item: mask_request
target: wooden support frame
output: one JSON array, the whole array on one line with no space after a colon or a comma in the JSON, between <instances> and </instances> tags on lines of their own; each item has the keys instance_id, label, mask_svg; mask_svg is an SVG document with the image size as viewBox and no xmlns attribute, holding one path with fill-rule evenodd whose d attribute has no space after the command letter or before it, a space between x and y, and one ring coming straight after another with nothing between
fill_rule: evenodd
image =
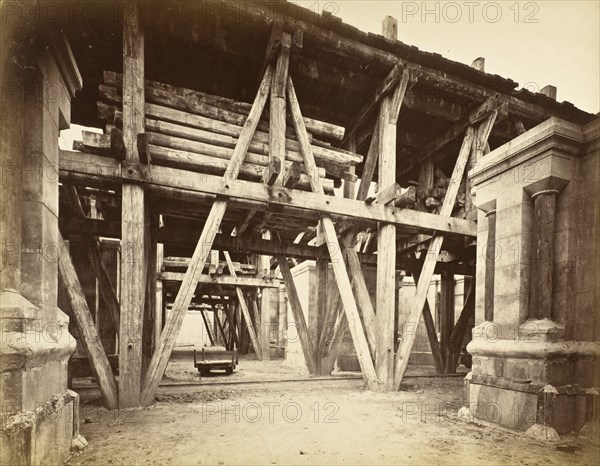
<instances>
[{"instance_id":1,"label":"wooden support frame","mask_svg":"<svg viewBox=\"0 0 600 466\"><path fill-rule=\"evenodd\" d=\"M79 280L67 247L59 233L59 240L61 252L58 263L59 274L64 285L65 290L74 319L81 336L81 341L88 355L91 367L96 378L106 407L111 410L117 408L119 399L117 383L104 348L101 342Z\"/></svg>"},{"instance_id":2,"label":"wooden support frame","mask_svg":"<svg viewBox=\"0 0 600 466\"><path fill-rule=\"evenodd\" d=\"M240 287L236 287L235 289L242 315L246 324L257 359L262 360L262 345L260 339L260 335L256 332L245 297ZM227 262L230 273L233 277L237 277L229 252L224 250L223 253Z\"/></svg>"},{"instance_id":3,"label":"wooden support frame","mask_svg":"<svg viewBox=\"0 0 600 466\"><path fill-rule=\"evenodd\" d=\"M369 388L378 388L379 385L358 311L344 261L340 254L334 258L336 252L341 250L340 246L331 217L325 213L321 213L321 223L324 235L328 245L334 273L354 343L357 355L364 379ZM288 96L292 118L305 162L305 168L308 170L316 166L314 158L291 77L288 81ZM310 181L313 192L323 195L323 188L318 177L310 177Z\"/></svg>"},{"instance_id":4,"label":"wooden support frame","mask_svg":"<svg viewBox=\"0 0 600 466\"><path fill-rule=\"evenodd\" d=\"M84 243L86 248L86 252L97 279L99 287L110 315L117 331L119 330L119 302L115 290L103 261L98 243L99 238L90 234L83 234ZM83 219L86 217L80 201L76 186L65 185L65 191L69 205L72 211L78 218Z\"/></svg>"},{"instance_id":5,"label":"wooden support frame","mask_svg":"<svg viewBox=\"0 0 600 466\"><path fill-rule=\"evenodd\" d=\"M415 297L408 321L414 324L418 323L427 296L427 292L440 252L444 237L435 234L429 245L421 273L420 280L416 287ZM451 177L440 213L441 217L450 217L462 178L470 156L477 129L470 125L467 130ZM405 372L412 347L417 335L413 332L404 336L396 357L394 380L394 390L399 390L401 382ZM492 110L481 124L491 128L496 120L497 112Z\"/></svg>"},{"instance_id":6,"label":"wooden support frame","mask_svg":"<svg viewBox=\"0 0 600 466\"><path fill-rule=\"evenodd\" d=\"M214 202L199 239L187 271L164 329L146 374L142 388L142 404L149 405L154 399L161 378L165 370L177 336L182 325L185 312L191 300L214 240L227 207L227 200L220 198ZM222 180L223 185L227 189L237 177L249 145L257 126L264 108L270 90L272 75L272 67L268 66L247 119L243 127L225 175Z\"/></svg>"}]
</instances>

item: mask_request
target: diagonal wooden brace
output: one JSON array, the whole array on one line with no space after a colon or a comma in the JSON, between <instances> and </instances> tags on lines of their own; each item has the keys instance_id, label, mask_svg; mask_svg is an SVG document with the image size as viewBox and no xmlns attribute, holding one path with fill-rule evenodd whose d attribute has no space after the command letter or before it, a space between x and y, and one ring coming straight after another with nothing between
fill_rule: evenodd
<instances>
[{"instance_id":1,"label":"diagonal wooden brace","mask_svg":"<svg viewBox=\"0 0 600 466\"><path fill-rule=\"evenodd\" d=\"M217 198L212 206L173 306L162 333L143 381L141 399L142 405L149 405L154 399L161 378L166 368L184 317L209 254L227 207L227 199ZM223 178L224 187L236 179L261 116L269 93L272 79L272 66L268 66L247 119L243 127L227 169Z\"/></svg>"}]
</instances>

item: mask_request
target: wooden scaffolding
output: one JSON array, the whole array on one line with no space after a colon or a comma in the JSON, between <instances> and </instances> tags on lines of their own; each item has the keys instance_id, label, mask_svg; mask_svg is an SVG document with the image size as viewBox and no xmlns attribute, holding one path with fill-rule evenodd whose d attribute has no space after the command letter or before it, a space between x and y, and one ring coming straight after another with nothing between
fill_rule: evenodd
<instances>
[{"instance_id":1,"label":"wooden scaffolding","mask_svg":"<svg viewBox=\"0 0 600 466\"><path fill-rule=\"evenodd\" d=\"M122 43L122 74L110 70L110 59L99 58L80 110L82 123L103 122L105 134L86 133L74 151L60 151L61 234L82 236L88 247L88 257L120 339L118 384L99 339L68 252L61 256L60 271L73 313L107 408L152 404L187 310L203 298L219 300L224 296L219 285L232 290L259 358L268 353L268 337L254 325L261 320L256 299L249 303L242 288L270 286L267 277L237 277L235 262L250 254L270 256L283 278L309 373L321 374L330 372L344 333L349 329L367 388L375 390L399 390L416 336L415 326L424 319L437 372L454 372L469 320L474 311L475 209L466 174L490 150L554 114L584 122L590 115L544 95L514 90L517 83L484 73L480 60L476 69L398 43L394 18L384 19L384 37L363 34L329 15L318 15L282 1L282 10L255 3L219 2L208 12L204 3L183 2L168 10L128 3L122 12L121 32L110 40ZM456 326L449 295L443 301L442 333L438 341L427 293L433 275L442 273L442 289L449 290L455 273L474 277ZM308 328L288 260L316 260L319 308L315 332ZM192 85L197 70L200 83L206 82L214 62L185 63L160 45L166 35L176 44L199 43L217 51L221 66L206 89ZM120 276L117 288L109 279L96 245L98 236L121 238ZM163 329L155 327L157 280L177 282L176 293ZM399 325L396 299L398 275L402 269L415 278L416 296ZM157 245L167 245L177 256L187 256L182 272L157 271ZM81 190L93 192L105 205L104 220L87 214L81 204ZM219 92L218 79L230 79L222 73L238 73L242 90ZM373 302L363 276L366 268L373 268L378 283ZM159 65L160 59L178 68L181 79L171 81ZM339 290L339 302L327 308L325 299L332 286ZM235 336L219 321L218 329L227 346ZM244 64L250 55L254 61L245 68L229 66L234 58ZM327 270L331 263L336 283L327 283ZM214 273L223 258L228 274ZM231 327L233 315L226 304L223 308ZM309 87L316 82L321 94L311 95ZM82 40L81 30L66 30Z\"/></svg>"}]
</instances>

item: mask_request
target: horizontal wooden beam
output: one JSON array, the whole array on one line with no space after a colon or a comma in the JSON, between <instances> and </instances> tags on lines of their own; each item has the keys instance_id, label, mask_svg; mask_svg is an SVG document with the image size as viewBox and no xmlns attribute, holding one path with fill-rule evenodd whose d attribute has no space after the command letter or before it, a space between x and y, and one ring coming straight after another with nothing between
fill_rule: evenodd
<instances>
[{"instance_id":1,"label":"horizontal wooden beam","mask_svg":"<svg viewBox=\"0 0 600 466\"><path fill-rule=\"evenodd\" d=\"M375 204L369 205L359 201L275 186L266 186L259 183L237 180L224 183L222 177L159 166L150 166L137 163L124 163L122 167L117 160L105 157L69 151L61 151L59 160L60 178L67 181L80 175L88 175L95 178L115 182L125 181L142 184L150 190L154 187L164 187L230 198L233 207L237 200L244 202L249 200L264 204L264 210L269 205L276 205L358 219L364 223L382 222L410 228L425 232L435 232L476 237L476 222L406 209L398 209L394 207Z\"/></svg>"},{"instance_id":2,"label":"horizontal wooden beam","mask_svg":"<svg viewBox=\"0 0 600 466\"><path fill-rule=\"evenodd\" d=\"M198 281L199 284L212 284L224 286L257 287L267 287L278 288L281 283L260 278L240 276L222 275L201 275ZM159 274L158 278L167 281L182 281L186 273L164 271Z\"/></svg>"}]
</instances>

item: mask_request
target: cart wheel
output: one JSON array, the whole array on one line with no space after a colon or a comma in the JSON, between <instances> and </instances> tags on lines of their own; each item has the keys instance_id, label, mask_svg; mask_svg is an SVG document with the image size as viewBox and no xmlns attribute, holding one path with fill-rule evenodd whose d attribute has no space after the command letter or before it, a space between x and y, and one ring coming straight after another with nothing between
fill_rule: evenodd
<instances>
[{"instance_id":1,"label":"cart wheel","mask_svg":"<svg viewBox=\"0 0 600 466\"><path fill-rule=\"evenodd\" d=\"M225 374L227 375L231 375L233 372L233 368L228 368L225 370Z\"/></svg>"},{"instance_id":2,"label":"cart wheel","mask_svg":"<svg viewBox=\"0 0 600 466\"><path fill-rule=\"evenodd\" d=\"M199 369L199 371L202 377L208 377L210 375L210 371L206 369Z\"/></svg>"}]
</instances>

